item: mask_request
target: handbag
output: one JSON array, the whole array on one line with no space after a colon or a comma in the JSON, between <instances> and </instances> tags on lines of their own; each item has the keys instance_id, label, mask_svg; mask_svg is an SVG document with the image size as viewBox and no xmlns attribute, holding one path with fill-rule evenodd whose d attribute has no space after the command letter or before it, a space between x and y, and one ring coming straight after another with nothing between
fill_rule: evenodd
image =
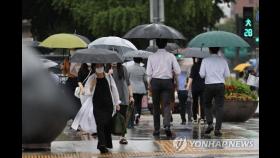
<instances>
[{"instance_id":1,"label":"handbag","mask_svg":"<svg viewBox=\"0 0 280 158\"><path fill-rule=\"evenodd\" d=\"M247 81L247 85L249 85L255 87L259 87L259 77L249 74Z\"/></svg>"},{"instance_id":2,"label":"handbag","mask_svg":"<svg viewBox=\"0 0 280 158\"><path fill-rule=\"evenodd\" d=\"M75 90L74 95L78 98L80 98L80 92L81 90L79 86L75 88ZM84 80L82 83L85 84L83 83L87 80L91 73L91 69L88 75Z\"/></svg>"},{"instance_id":3,"label":"handbag","mask_svg":"<svg viewBox=\"0 0 280 158\"><path fill-rule=\"evenodd\" d=\"M121 113L120 115L120 112L116 112L118 113L115 113L112 119L112 134L119 136L121 136L126 133L126 128L124 115L123 117Z\"/></svg>"}]
</instances>

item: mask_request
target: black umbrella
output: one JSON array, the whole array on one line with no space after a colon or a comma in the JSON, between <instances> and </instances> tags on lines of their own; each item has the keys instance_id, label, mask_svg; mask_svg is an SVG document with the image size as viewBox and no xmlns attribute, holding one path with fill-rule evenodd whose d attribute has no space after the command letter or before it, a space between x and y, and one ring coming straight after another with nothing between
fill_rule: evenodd
<instances>
[{"instance_id":1,"label":"black umbrella","mask_svg":"<svg viewBox=\"0 0 280 158\"><path fill-rule=\"evenodd\" d=\"M147 24L139 25L135 27L126 33L123 37L123 38L130 39L176 39L185 40L185 37L179 32L175 29L169 26L162 24L152 23L154 24Z\"/></svg>"},{"instance_id":2,"label":"black umbrella","mask_svg":"<svg viewBox=\"0 0 280 158\"><path fill-rule=\"evenodd\" d=\"M123 61L122 57L117 53L116 52L104 49L100 49L100 48L95 49L91 48L92 49L83 49L77 50L71 58L71 62L84 63L112 63L116 62L118 63L122 63Z\"/></svg>"},{"instance_id":3,"label":"black umbrella","mask_svg":"<svg viewBox=\"0 0 280 158\"><path fill-rule=\"evenodd\" d=\"M86 37L78 34L74 34L74 35L79 37L80 38L88 44L90 43L90 40Z\"/></svg>"},{"instance_id":4,"label":"black umbrella","mask_svg":"<svg viewBox=\"0 0 280 158\"><path fill-rule=\"evenodd\" d=\"M148 59L149 56L153 54L152 52L141 50L136 50L134 51L130 51L125 53L123 56L126 60L132 60L133 58L137 58Z\"/></svg>"}]
</instances>

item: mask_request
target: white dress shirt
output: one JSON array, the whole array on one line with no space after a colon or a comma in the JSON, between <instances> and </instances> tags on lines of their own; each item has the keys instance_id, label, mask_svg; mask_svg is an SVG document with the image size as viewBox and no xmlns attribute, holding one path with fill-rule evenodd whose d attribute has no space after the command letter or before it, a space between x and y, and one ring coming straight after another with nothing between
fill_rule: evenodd
<instances>
[{"instance_id":1,"label":"white dress shirt","mask_svg":"<svg viewBox=\"0 0 280 158\"><path fill-rule=\"evenodd\" d=\"M148 57L147 68L146 73L148 77L148 82L152 79L150 78L165 79L172 79L173 77L173 72L177 75L178 75L182 72L181 71L180 67L174 55L168 52L164 49L157 49L159 50L152 55Z\"/></svg>"},{"instance_id":2,"label":"white dress shirt","mask_svg":"<svg viewBox=\"0 0 280 158\"><path fill-rule=\"evenodd\" d=\"M222 57L219 56L215 54L210 55L212 56L203 59L201 65L199 75L200 73L201 78L205 78L205 84L212 84L221 83L225 83L225 78L230 76L230 73L227 61Z\"/></svg>"}]
</instances>

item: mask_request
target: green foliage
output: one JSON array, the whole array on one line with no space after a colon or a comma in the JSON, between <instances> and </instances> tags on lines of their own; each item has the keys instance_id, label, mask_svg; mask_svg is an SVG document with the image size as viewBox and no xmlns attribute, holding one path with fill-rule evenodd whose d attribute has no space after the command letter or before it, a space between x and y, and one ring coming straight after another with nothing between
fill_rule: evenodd
<instances>
[{"instance_id":1,"label":"green foliage","mask_svg":"<svg viewBox=\"0 0 280 158\"><path fill-rule=\"evenodd\" d=\"M241 81L231 78L227 80L225 84L225 96L232 96L238 94L237 96L241 97L246 97L249 99L253 100L257 100L257 96L256 92L250 90L250 86L246 84L241 82ZM235 97L237 98L239 97ZM241 99L243 98L239 98Z\"/></svg>"},{"instance_id":2,"label":"green foliage","mask_svg":"<svg viewBox=\"0 0 280 158\"><path fill-rule=\"evenodd\" d=\"M150 23L149 12L150 7L149 4L149 0L24 0L27 2L23 4L23 18L32 18L32 32L34 36L41 40L52 34L60 32L65 32L72 33L76 30L78 34L84 35L88 37L92 40L99 37L113 35L118 36L122 36L133 27L141 24ZM213 28L215 23L223 16L223 13L217 5L219 3L235 1L233 0L208 0L165 0L165 24L173 27L182 33L189 40L199 33L204 32L203 27Z\"/></svg>"},{"instance_id":3,"label":"green foliage","mask_svg":"<svg viewBox=\"0 0 280 158\"><path fill-rule=\"evenodd\" d=\"M232 18L230 19L229 19L223 24L218 24L215 26L217 29L218 30L224 31L231 32L236 34L237 33L236 30L236 23L234 19Z\"/></svg>"}]
</instances>

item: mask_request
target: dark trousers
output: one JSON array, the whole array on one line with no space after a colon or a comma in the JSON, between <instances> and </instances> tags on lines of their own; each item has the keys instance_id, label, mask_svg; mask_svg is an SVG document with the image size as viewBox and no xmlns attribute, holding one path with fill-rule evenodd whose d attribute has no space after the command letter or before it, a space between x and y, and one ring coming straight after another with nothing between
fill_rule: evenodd
<instances>
[{"instance_id":1,"label":"dark trousers","mask_svg":"<svg viewBox=\"0 0 280 158\"><path fill-rule=\"evenodd\" d=\"M133 96L135 102L134 103L135 107L134 105L135 109L135 115L136 113L139 114L139 118L141 114L142 104L142 99L144 95L145 94L138 94L134 93Z\"/></svg>"},{"instance_id":2,"label":"dark trousers","mask_svg":"<svg viewBox=\"0 0 280 158\"><path fill-rule=\"evenodd\" d=\"M135 93L133 94L134 102L134 106L130 107L128 111L129 111L130 115L129 115L130 117L128 121L128 126L129 128L133 128L134 127L135 115L138 114L139 114L138 117L140 118L142 106L142 99L144 95L145 94L139 94Z\"/></svg>"},{"instance_id":3,"label":"dark trousers","mask_svg":"<svg viewBox=\"0 0 280 158\"><path fill-rule=\"evenodd\" d=\"M111 114L112 114L110 111L105 113L105 112L100 111L96 110L94 110L94 115L96 120L97 130L97 134L98 140L97 149L100 149L100 147L112 148L112 138L111 134L112 122L112 118Z\"/></svg>"},{"instance_id":4,"label":"dark trousers","mask_svg":"<svg viewBox=\"0 0 280 158\"><path fill-rule=\"evenodd\" d=\"M188 104L187 103L188 95L188 91L186 90L180 90L178 91L178 95L180 110L180 114L182 121L182 122L186 122L186 118L185 116L187 110L188 116L188 120L191 120L192 114L191 106Z\"/></svg>"},{"instance_id":5,"label":"dark trousers","mask_svg":"<svg viewBox=\"0 0 280 158\"><path fill-rule=\"evenodd\" d=\"M205 85L205 91L204 93L205 105L207 124L209 125L213 124L212 104L212 102L213 98L215 100L215 104L214 108L216 120L215 130L220 130L222 125L223 108L224 104L224 97L225 87L223 83L219 84L209 84Z\"/></svg>"},{"instance_id":6,"label":"dark trousers","mask_svg":"<svg viewBox=\"0 0 280 158\"><path fill-rule=\"evenodd\" d=\"M160 106L160 101L162 101L163 115L164 116L163 121L163 125L166 127L170 127L171 111L171 107L170 103L172 92L173 84L172 79L158 79L152 78L151 83L152 95L153 107L153 111L154 127L155 131L159 131L160 129L160 115L161 111Z\"/></svg>"},{"instance_id":7,"label":"dark trousers","mask_svg":"<svg viewBox=\"0 0 280 158\"><path fill-rule=\"evenodd\" d=\"M204 90L202 89L200 90L194 90L192 91L193 103L193 108L192 106L193 113L193 117L195 121L197 118L199 103L198 105L198 100L200 100L200 102L201 116L199 116L203 119L205 119L204 104L203 99L204 101L204 92L203 94Z\"/></svg>"},{"instance_id":8,"label":"dark trousers","mask_svg":"<svg viewBox=\"0 0 280 158\"><path fill-rule=\"evenodd\" d=\"M127 117L127 113L128 105L120 105L120 114L123 114L121 115L125 118L126 126L128 122ZM125 132L122 136L124 137L125 136Z\"/></svg>"}]
</instances>

